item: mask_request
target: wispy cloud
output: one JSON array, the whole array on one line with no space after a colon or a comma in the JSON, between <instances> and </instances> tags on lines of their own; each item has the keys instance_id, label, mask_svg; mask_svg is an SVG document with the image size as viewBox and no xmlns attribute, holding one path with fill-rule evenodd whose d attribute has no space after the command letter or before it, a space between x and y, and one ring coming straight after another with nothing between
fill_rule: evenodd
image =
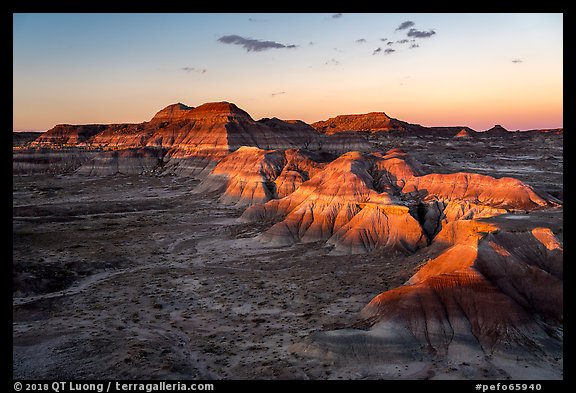
<instances>
[{"instance_id":1,"label":"wispy cloud","mask_svg":"<svg viewBox=\"0 0 576 393\"><path fill-rule=\"evenodd\" d=\"M367 41L366 39L362 38L360 39L358 39L354 42L357 43L366 43Z\"/></svg>"},{"instance_id":2,"label":"wispy cloud","mask_svg":"<svg viewBox=\"0 0 576 393\"><path fill-rule=\"evenodd\" d=\"M332 15L333 20L334 19L340 18L344 15L341 13L336 13Z\"/></svg>"},{"instance_id":3,"label":"wispy cloud","mask_svg":"<svg viewBox=\"0 0 576 393\"><path fill-rule=\"evenodd\" d=\"M285 48L289 49L298 47L292 44L291 45L287 45L272 41L266 41L242 37L237 35L227 35L219 38L218 41L227 44L232 44L239 45L243 46L246 51L251 52L253 51L256 52L262 51L270 49L280 49Z\"/></svg>"},{"instance_id":4,"label":"wispy cloud","mask_svg":"<svg viewBox=\"0 0 576 393\"><path fill-rule=\"evenodd\" d=\"M374 50L372 55L375 55L381 52L382 50L381 46L380 48L379 46L378 48Z\"/></svg>"},{"instance_id":5,"label":"wispy cloud","mask_svg":"<svg viewBox=\"0 0 576 393\"><path fill-rule=\"evenodd\" d=\"M390 54L396 51L395 49L387 48L389 49L385 49L384 52L386 54Z\"/></svg>"},{"instance_id":6,"label":"wispy cloud","mask_svg":"<svg viewBox=\"0 0 576 393\"><path fill-rule=\"evenodd\" d=\"M390 41L385 44L389 46L394 45L395 42L391 41Z\"/></svg>"},{"instance_id":7,"label":"wispy cloud","mask_svg":"<svg viewBox=\"0 0 576 393\"><path fill-rule=\"evenodd\" d=\"M521 63L524 61L520 59L514 59L513 58L512 63Z\"/></svg>"},{"instance_id":8,"label":"wispy cloud","mask_svg":"<svg viewBox=\"0 0 576 393\"><path fill-rule=\"evenodd\" d=\"M327 65L340 65L340 62L337 60L333 58L329 60L328 60L323 64Z\"/></svg>"},{"instance_id":9,"label":"wispy cloud","mask_svg":"<svg viewBox=\"0 0 576 393\"><path fill-rule=\"evenodd\" d=\"M397 40L396 43L403 44L409 42L409 40L407 39L400 39L402 40Z\"/></svg>"},{"instance_id":10,"label":"wispy cloud","mask_svg":"<svg viewBox=\"0 0 576 393\"><path fill-rule=\"evenodd\" d=\"M271 93L271 96L274 97L279 95L283 95L287 93L284 91L279 92Z\"/></svg>"},{"instance_id":11,"label":"wispy cloud","mask_svg":"<svg viewBox=\"0 0 576 393\"><path fill-rule=\"evenodd\" d=\"M384 42L388 40L387 38L380 38L380 41Z\"/></svg>"},{"instance_id":12,"label":"wispy cloud","mask_svg":"<svg viewBox=\"0 0 576 393\"><path fill-rule=\"evenodd\" d=\"M263 22L267 22L267 20L262 19L258 19L250 17L249 16L248 21L258 23Z\"/></svg>"},{"instance_id":13,"label":"wispy cloud","mask_svg":"<svg viewBox=\"0 0 576 393\"><path fill-rule=\"evenodd\" d=\"M415 25L416 24L412 21L404 21L406 22L402 22L395 30L395 31L408 29L409 28Z\"/></svg>"},{"instance_id":14,"label":"wispy cloud","mask_svg":"<svg viewBox=\"0 0 576 393\"><path fill-rule=\"evenodd\" d=\"M186 72L197 72L203 74L207 72L207 70L205 69L201 69L193 67L183 67L180 69Z\"/></svg>"},{"instance_id":15,"label":"wispy cloud","mask_svg":"<svg viewBox=\"0 0 576 393\"><path fill-rule=\"evenodd\" d=\"M411 44L411 47L410 45L409 49L417 48L421 45L417 44L413 43L415 44Z\"/></svg>"},{"instance_id":16,"label":"wispy cloud","mask_svg":"<svg viewBox=\"0 0 576 393\"><path fill-rule=\"evenodd\" d=\"M412 28L408 31L407 36L411 37L422 38L427 38L437 33L433 30L425 31L421 31L414 28Z\"/></svg>"}]
</instances>

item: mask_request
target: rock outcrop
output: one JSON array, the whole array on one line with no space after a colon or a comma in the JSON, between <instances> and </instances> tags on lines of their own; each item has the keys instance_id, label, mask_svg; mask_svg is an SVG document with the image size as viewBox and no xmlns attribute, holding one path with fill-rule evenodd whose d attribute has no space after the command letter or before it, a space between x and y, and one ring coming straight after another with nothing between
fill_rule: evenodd
<instances>
[{"instance_id":1,"label":"rock outcrop","mask_svg":"<svg viewBox=\"0 0 576 393\"><path fill-rule=\"evenodd\" d=\"M55 148L68 147L78 147L90 149L113 150L156 149L162 152L162 171L203 177L215 167L216 163L227 155L243 146L252 146L268 150L297 148L320 149L322 145L322 135L305 123L298 121L283 121L275 118L254 121L247 112L228 102L213 102L194 107L187 106L181 103L173 104L161 110L148 122L136 124L88 125L59 125L41 135L32 145ZM106 153L99 162L103 165L107 163L115 165L113 160L108 160L114 155ZM95 171L85 169L85 173L115 173L116 169L111 167L110 171L101 170Z\"/></svg>"},{"instance_id":2,"label":"rock outcrop","mask_svg":"<svg viewBox=\"0 0 576 393\"><path fill-rule=\"evenodd\" d=\"M530 186L516 179L508 177L497 179L490 176L462 172L453 174L430 174L422 176L413 177L402 187L402 193L421 197L424 201L433 200L448 201L460 201L499 208L515 210L531 210L556 206L559 201L548 195L540 194Z\"/></svg>"},{"instance_id":3,"label":"rock outcrop","mask_svg":"<svg viewBox=\"0 0 576 393\"><path fill-rule=\"evenodd\" d=\"M387 159L381 156L367 155L357 152L350 152L340 156L299 186L294 192L280 199L274 199L264 204L254 205L247 209L241 217L240 221L270 221L276 223L259 237L261 241L277 246L289 245L298 242L313 242L322 241L334 247L333 253L351 253L371 251L376 248L384 248L396 251L411 252L426 244L425 238L417 221L410 215L410 209L385 190L384 182L390 190L393 185L385 180L398 178L392 173L383 169L375 175L375 163ZM389 166L396 169L400 167L396 161ZM385 169L385 164L379 164Z\"/></svg>"},{"instance_id":4,"label":"rock outcrop","mask_svg":"<svg viewBox=\"0 0 576 393\"><path fill-rule=\"evenodd\" d=\"M38 137L35 141L30 144L33 146L55 147L66 146L75 146L85 142L95 135L107 129L107 125L98 124L92 125L77 125L61 124L47 131Z\"/></svg>"},{"instance_id":5,"label":"rock outcrop","mask_svg":"<svg viewBox=\"0 0 576 393\"><path fill-rule=\"evenodd\" d=\"M371 112L373 113L348 115L340 115L330 119L313 123L312 126L318 131L328 135L340 132L353 131L381 132L398 131L405 131L407 123L391 118L383 112Z\"/></svg>"},{"instance_id":6,"label":"rock outcrop","mask_svg":"<svg viewBox=\"0 0 576 393\"><path fill-rule=\"evenodd\" d=\"M462 358L461 353L505 354L527 359L553 354L562 356L563 291L562 272L563 249L562 242L549 228L531 225L529 221L515 220L512 227L501 226L495 221L488 219L477 221L470 220L451 223L459 227L441 252L417 271L404 285L377 295L361 310L360 317L365 330L345 329L313 334L305 347L306 352L320 353L328 357L344 357L358 359L399 359L412 360L439 356L455 361Z\"/></svg>"}]
</instances>

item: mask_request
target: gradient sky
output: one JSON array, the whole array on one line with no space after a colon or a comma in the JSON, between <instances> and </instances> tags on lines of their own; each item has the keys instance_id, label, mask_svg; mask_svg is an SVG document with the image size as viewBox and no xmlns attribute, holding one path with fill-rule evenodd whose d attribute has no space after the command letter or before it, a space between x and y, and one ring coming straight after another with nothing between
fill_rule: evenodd
<instances>
[{"instance_id":1,"label":"gradient sky","mask_svg":"<svg viewBox=\"0 0 576 393\"><path fill-rule=\"evenodd\" d=\"M213 101L230 101L244 109L256 120L265 117L302 120L311 123L341 114L385 112L391 117L428 126L468 125L479 132L499 123L509 130L563 127L563 14L454 14L323 14L70 14L13 14L13 130L47 130L57 124L118 123L137 123L149 120L158 111L169 104L179 102L194 106Z\"/></svg>"}]
</instances>

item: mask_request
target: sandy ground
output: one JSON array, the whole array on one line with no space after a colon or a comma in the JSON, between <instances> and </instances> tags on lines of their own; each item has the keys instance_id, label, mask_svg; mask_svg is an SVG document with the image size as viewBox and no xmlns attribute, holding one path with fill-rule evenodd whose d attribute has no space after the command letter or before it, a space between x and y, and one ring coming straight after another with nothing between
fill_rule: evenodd
<instances>
[{"instance_id":1,"label":"sandy ground","mask_svg":"<svg viewBox=\"0 0 576 393\"><path fill-rule=\"evenodd\" d=\"M377 254L358 256L330 256L323 244L301 244L277 249L264 247L255 236L265 228L234 221L243 211L220 204L214 197L190 193L198 181L174 176L120 176L97 178L45 174L13 177L13 377L31 379L85 378L168 379L558 379L562 378L562 357L543 363L503 356L466 353L466 348L455 349L455 355L444 359L428 358L362 362L306 355L299 349L314 332L357 327L357 314L376 294L403 284L425 261L436 256L428 248L408 257ZM415 151L428 168L453 172L451 161L482 167L493 175L507 167L483 163L480 152L473 160L463 148L449 162L424 141ZM561 146L530 173L530 179L557 195L562 196L562 177L541 171L562 172ZM518 175L537 152L515 151L507 157L531 156L523 160L507 160L516 165L502 175Z\"/></svg>"}]
</instances>

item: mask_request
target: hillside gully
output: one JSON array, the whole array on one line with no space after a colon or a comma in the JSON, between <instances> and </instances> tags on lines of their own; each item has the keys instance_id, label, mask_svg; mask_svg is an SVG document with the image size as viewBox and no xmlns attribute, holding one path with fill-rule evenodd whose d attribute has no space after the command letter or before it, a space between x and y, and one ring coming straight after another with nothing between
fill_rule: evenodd
<instances>
[{"instance_id":1,"label":"hillside gully","mask_svg":"<svg viewBox=\"0 0 576 393\"><path fill-rule=\"evenodd\" d=\"M498 126L480 133L466 127L426 127L392 118L382 112L340 116L310 125L297 120L255 119L232 103L218 102L193 107L178 103L163 109L150 120L139 124L59 125L44 133L13 135L13 375L14 379L563 379L563 129L510 131Z\"/></svg>"}]
</instances>

